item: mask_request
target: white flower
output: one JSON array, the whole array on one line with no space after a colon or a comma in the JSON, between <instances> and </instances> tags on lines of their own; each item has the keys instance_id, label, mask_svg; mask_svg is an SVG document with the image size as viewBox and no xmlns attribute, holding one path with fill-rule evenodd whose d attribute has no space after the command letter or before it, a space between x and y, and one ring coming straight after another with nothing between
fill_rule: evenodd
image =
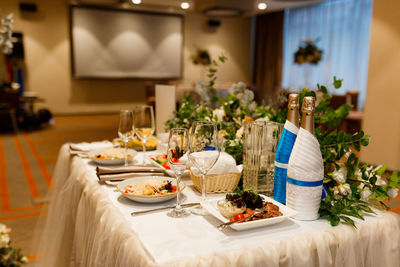
<instances>
[{"instance_id":1,"label":"white flower","mask_svg":"<svg viewBox=\"0 0 400 267\"><path fill-rule=\"evenodd\" d=\"M380 175L376 175L377 179L377 180L375 184L379 186L386 186L387 184L387 183Z\"/></svg>"},{"instance_id":2,"label":"white flower","mask_svg":"<svg viewBox=\"0 0 400 267\"><path fill-rule=\"evenodd\" d=\"M262 117L264 118L259 118L255 120L257 121L261 121L268 122L269 120L269 118L267 117Z\"/></svg>"},{"instance_id":3,"label":"white flower","mask_svg":"<svg viewBox=\"0 0 400 267\"><path fill-rule=\"evenodd\" d=\"M368 201L368 197L372 194L371 190L367 187L364 187L364 188L360 195L361 196L361 200L366 201Z\"/></svg>"},{"instance_id":4,"label":"white flower","mask_svg":"<svg viewBox=\"0 0 400 267\"><path fill-rule=\"evenodd\" d=\"M6 225L2 224L0 224L0 234L7 234L11 232L11 229L6 227Z\"/></svg>"},{"instance_id":5,"label":"white flower","mask_svg":"<svg viewBox=\"0 0 400 267\"><path fill-rule=\"evenodd\" d=\"M215 109L213 112L213 117L217 117L217 121L223 121L223 117L225 116L225 112L223 108L218 108L220 109Z\"/></svg>"},{"instance_id":6,"label":"white flower","mask_svg":"<svg viewBox=\"0 0 400 267\"><path fill-rule=\"evenodd\" d=\"M236 134L236 138L240 140L242 138L244 130L243 125L241 128L237 130Z\"/></svg>"},{"instance_id":7,"label":"white flower","mask_svg":"<svg viewBox=\"0 0 400 267\"><path fill-rule=\"evenodd\" d=\"M357 168L354 173L355 177L356 175L357 180L362 181L363 180L362 177L362 173L360 169L358 168Z\"/></svg>"},{"instance_id":8,"label":"white flower","mask_svg":"<svg viewBox=\"0 0 400 267\"><path fill-rule=\"evenodd\" d=\"M234 95L236 95L237 99L239 100L241 105L247 105L254 99L254 95L253 91L246 89L246 84L242 82L240 82L238 83L233 85L231 89Z\"/></svg>"},{"instance_id":9,"label":"white flower","mask_svg":"<svg viewBox=\"0 0 400 267\"><path fill-rule=\"evenodd\" d=\"M360 192L362 191L365 186L365 184L366 183L362 182L357 186L359 187L357 187Z\"/></svg>"},{"instance_id":10,"label":"white flower","mask_svg":"<svg viewBox=\"0 0 400 267\"><path fill-rule=\"evenodd\" d=\"M251 102L248 106L250 112L253 112L256 108L257 105L256 102L252 101L254 102Z\"/></svg>"},{"instance_id":11,"label":"white flower","mask_svg":"<svg viewBox=\"0 0 400 267\"><path fill-rule=\"evenodd\" d=\"M349 196L352 192L349 184L345 183L347 184L342 184L338 185L339 194L343 195L344 196L349 194Z\"/></svg>"},{"instance_id":12,"label":"white flower","mask_svg":"<svg viewBox=\"0 0 400 267\"><path fill-rule=\"evenodd\" d=\"M0 248L5 247L7 247L9 243L10 239L8 234L1 234L0 237Z\"/></svg>"},{"instance_id":13,"label":"white flower","mask_svg":"<svg viewBox=\"0 0 400 267\"><path fill-rule=\"evenodd\" d=\"M342 184L346 182L347 176L346 168L342 167L338 170L336 170L332 173L332 177L337 183Z\"/></svg>"},{"instance_id":14,"label":"white flower","mask_svg":"<svg viewBox=\"0 0 400 267\"><path fill-rule=\"evenodd\" d=\"M339 193L339 191L338 186L334 186L336 187L333 187L333 191L334 195L338 195Z\"/></svg>"},{"instance_id":15,"label":"white flower","mask_svg":"<svg viewBox=\"0 0 400 267\"><path fill-rule=\"evenodd\" d=\"M184 118L183 122L186 124L189 122L187 118Z\"/></svg>"},{"instance_id":16,"label":"white flower","mask_svg":"<svg viewBox=\"0 0 400 267\"><path fill-rule=\"evenodd\" d=\"M28 258L25 256L24 255L21 259L21 262L24 263L28 263Z\"/></svg>"},{"instance_id":17,"label":"white flower","mask_svg":"<svg viewBox=\"0 0 400 267\"><path fill-rule=\"evenodd\" d=\"M396 198L396 197L398 194L399 193L399 189L397 188L390 188L388 191L388 196L392 199Z\"/></svg>"},{"instance_id":18,"label":"white flower","mask_svg":"<svg viewBox=\"0 0 400 267\"><path fill-rule=\"evenodd\" d=\"M195 92L200 96L201 100L203 103L207 103L210 102L210 97L208 93L208 89L206 85L205 85L203 81L198 81L195 86Z\"/></svg>"}]
</instances>

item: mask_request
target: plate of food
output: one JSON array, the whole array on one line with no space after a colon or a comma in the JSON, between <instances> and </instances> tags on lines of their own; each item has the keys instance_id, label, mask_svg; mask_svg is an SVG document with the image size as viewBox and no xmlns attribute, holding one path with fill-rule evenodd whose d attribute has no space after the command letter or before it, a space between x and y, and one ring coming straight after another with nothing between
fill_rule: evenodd
<instances>
[{"instance_id":1,"label":"plate of food","mask_svg":"<svg viewBox=\"0 0 400 267\"><path fill-rule=\"evenodd\" d=\"M143 149L142 141L135 136L131 138L130 138L128 143L128 147L134 149L138 151L142 151ZM157 149L157 144L158 138L154 136L151 136L146 142L146 150L153 150ZM115 138L113 141L114 144L119 144L120 146L124 146L124 142L119 138Z\"/></svg>"},{"instance_id":2,"label":"plate of food","mask_svg":"<svg viewBox=\"0 0 400 267\"><path fill-rule=\"evenodd\" d=\"M168 166L167 154L163 153L165 154L161 154L150 156L149 158L151 162L153 165L164 169L168 175L174 177L175 175L174 171L172 170L171 169L169 165ZM182 175L188 174L189 172L189 170L185 170Z\"/></svg>"},{"instance_id":3,"label":"plate of food","mask_svg":"<svg viewBox=\"0 0 400 267\"><path fill-rule=\"evenodd\" d=\"M120 165L124 164L125 158L125 149L123 148L108 148L106 149L101 149L93 150L88 153L89 158L96 163L100 164L101 165ZM131 161L133 159L137 152L136 151L132 149L128 149L127 152L128 161Z\"/></svg>"},{"instance_id":4,"label":"plate of food","mask_svg":"<svg viewBox=\"0 0 400 267\"><path fill-rule=\"evenodd\" d=\"M225 198L209 201L205 206L209 213L224 223L235 220L243 219L245 220L229 225L232 229L239 231L261 227L279 223L288 218L294 216L297 212L265 195L258 194L251 190L246 190L240 191L238 190L233 193L227 194Z\"/></svg>"},{"instance_id":5,"label":"plate of food","mask_svg":"<svg viewBox=\"0 0 400 267\"><path fill-rule=\"evenodd\" d=\"M158 176L147 176L149 177L137 178L133 178L125 180L117 184L117 190L121 192L127 198L138 202L145 203L154 203L163 202L175 198L177 194L177 183L175 178L166 177ZM182 191L185 187L184 181L180 181L180 190Z\"/></svg>"}]
</instances>

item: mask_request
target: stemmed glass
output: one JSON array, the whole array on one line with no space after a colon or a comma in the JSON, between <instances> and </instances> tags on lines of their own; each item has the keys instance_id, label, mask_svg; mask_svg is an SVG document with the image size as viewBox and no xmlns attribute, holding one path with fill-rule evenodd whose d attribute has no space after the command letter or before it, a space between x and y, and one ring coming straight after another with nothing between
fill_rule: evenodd
<instances>
[{"instance_id":1,"label":"stemmed glass","mask_svg":"<svg viewBox=\"0 0 400 267\"><path fill-rule=\"evenodd\" d=\"M206 197L206 175L213 166L214 166L218 159L220 154L220 150L218 142L218 132L216 124L212 122L206 122L196 121L192 126L190 130L188 158L196 169L201 173L202 179L202 194L201 198L202 208L192 211L195 213L201 215L207 214L207 211L203 207L207 200Z\"/></svg>"},{"instance_id":2,"label":"stemmed glass","mask_svg":"<svg viewBox=\"0 0 400 267\"><path fill-rule=\"evenodd\" d=\"M130 110L121 110L120 113L119 122L118 133L119 137L123 140L124 144L125 152L125 157L124 166L128 166L128 160L127 153L129 137L130 134L133 129L133 112Z\"/></svg>"},{"instance_id":3,"label":"stemmed glass","mask_svg":"<svg viewBox=\"0 0 400 267\"><path fill-rule=\"evenodd\" d=\"M182 156L186 154L188 149L188 133L187 129L180 128L170 129L169 137L167 155L168 164L174 172L176 177L177 187L177 196L176 207L166 214L171 217L184 217L189 215L189 213L181 207L180 202L180 179L182 174L185 170L187 166L186 165L186 161L179 160Z\"/></svg>"},{"instance_id":4,"label":"stemmed glass","mask_svg":"<svg viewBox=\"0 0 400 267\"><path fill-rule=\"evenodd\" d=\"M134 122L135 132L136 134L142 142L143 146L143 166L145 163L146 141L153 135L155 128L154 117L153 106L144 105L142 106L138 106L134 109L133 124Z\"/></svg>"}]
</instances>

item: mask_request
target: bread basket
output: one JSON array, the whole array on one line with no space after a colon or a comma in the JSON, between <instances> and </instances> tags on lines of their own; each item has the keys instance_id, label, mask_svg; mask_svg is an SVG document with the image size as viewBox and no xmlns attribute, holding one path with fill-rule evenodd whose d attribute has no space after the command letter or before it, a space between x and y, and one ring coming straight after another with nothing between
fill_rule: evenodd
<instances>
[{"instance_id":1,"label":"bread basket","mask_svg":"<svg viewBox=\"0 0 400 267\"><path fill-rule=\"evenodd\" d=\"M227 173L225 174L210 174L206 175L206 193L222 193L231 192L235 189L239 182L242 173ZM190 176L195 188L201 193L202 187L202 176L197 176L190 172Z\"/></svg>"}]
</instances>

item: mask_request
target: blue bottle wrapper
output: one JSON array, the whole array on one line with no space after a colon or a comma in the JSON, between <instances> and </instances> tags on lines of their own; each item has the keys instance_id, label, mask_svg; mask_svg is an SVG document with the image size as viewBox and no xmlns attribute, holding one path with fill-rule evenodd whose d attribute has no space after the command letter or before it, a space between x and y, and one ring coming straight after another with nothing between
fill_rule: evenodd
<instances>
[{"instance_id":1,"label":"blue bottle wrapper","mask_svg":"<svg viewBox=\"0 0 400 267\"><path fill-rule=\"evenodd\" d=\"M283 204L287 203L286 202L286 182L287 170L286 168L282 168L275 166L274 169L274 187L273 196L274 200L275 200Z\"/></svg>"},{"instance_id":2,"label":"blue bottle wrapper","mask_svg":"<svg viewBox=\"0 0 400 267\"><path fill-rule=\"evenodd\" d=\"M286 189L287 169L287 165L289 161L290 155L297 136L296 134L290 131L285 127L282 132L277 148L275 158L274 186L273 196L275 200L283 204L287 203L286 202Z\"/></svg>"}]
</instances>

